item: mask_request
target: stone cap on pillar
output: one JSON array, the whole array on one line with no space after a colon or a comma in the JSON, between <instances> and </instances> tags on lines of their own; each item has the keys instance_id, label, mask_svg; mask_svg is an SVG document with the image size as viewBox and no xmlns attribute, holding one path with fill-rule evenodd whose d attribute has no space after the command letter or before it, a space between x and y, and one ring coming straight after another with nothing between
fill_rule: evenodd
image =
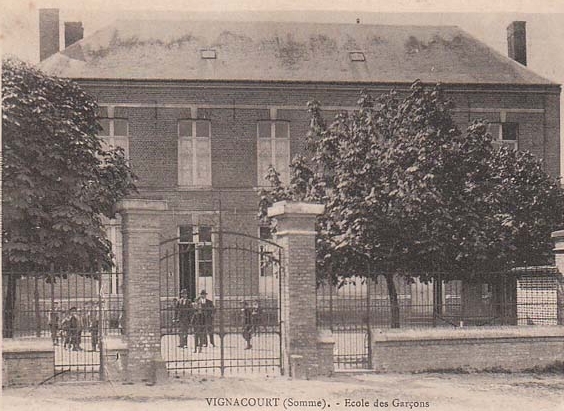
<instances>
[{"instance_id":1,"label":"stone cap on pillar","mask_svg":"<svg viewBox=\"0 0 564 411\"><path fill-rule=\"evenodd\" d=\"M555 246L553 250L557 253L564 253L564 230L560 230L552 232L551 237L554 240Z\"/></svg>"},{"instance_id":2,"label":"stone cap on pillar","mask_svg":"<svg viewBox=\"0 0 564 411\"><path fill-rule=\"evenodd\" d=\"M118 202L116 206L116 212L127 211L146 212L161 211L165 211L169 208L166 200L147 199L141 199L132 198L128 199L124 199Z\"/></svg>"},{"instance_id":3,"label":"stone cap on pillar","mask_svg":"<svg viewBox=\"0 0 564 411\"><path fill-rule=\"evenodd\" d=\"M273 204L268 210L268 216L277 218L278 226L277 236L282 236L287 234L308 235L315 235L315 223L316 217L324 212L325 206L320 204L301 202L295 202L281 201Z\"/></svg>"},{"instance_id":4,"label":"stone cap on pillar","mask_svg":"<svg viewBox=\"0 0 564 411\"><path fill-rule=\"evenodd\" d=\"M324 211L325 207L323 204L310 203L304 202L295 202L282 201L274 203L271 207L268 208L268 217L278 217L284 215L313 216L321 215Z\"/></svg>"}]
</instances>

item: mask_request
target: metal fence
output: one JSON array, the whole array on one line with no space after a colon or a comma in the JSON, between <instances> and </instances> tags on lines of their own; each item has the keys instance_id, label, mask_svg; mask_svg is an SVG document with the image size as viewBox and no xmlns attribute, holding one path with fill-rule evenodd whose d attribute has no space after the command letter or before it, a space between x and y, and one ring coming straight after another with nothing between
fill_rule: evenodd
<instances>
[{"instance_id":1,"label":"metal fence","mask_svg":"<svg viewBox=\"0 0 564 411\"><path fill-rule=\"evenodd\" d=\"M493 273L476 273L474 281L442 280L454 277L445 273L433 273L430 277L435 279L426 283L395 275L396 304L390 296L385 274L372 279L360 276L340 279L336 285L320 284L317 293L317 327L332 330L336 343L334 360L337 368L370 368L370 352L372 333L375 329L441 327L543 325L562 325L564 316L564 302L562 298L562 277L555 267L531 267Z\"/></svg>"},{"instance_id":2,"label":"metal fence","mask_svg":"<svg viewBox=\"0 0 564 411\"><path fill-rule=\"evenodd\" d=\"M21 338L25 339L42 338L51 340L55 352L54 374L59 380L98 380L100 371L101 347L104 336L121 334L123 317L122 282L122 273L109 272L2 272L3 322L3 338Z\"/></svg>"}]
</instances>

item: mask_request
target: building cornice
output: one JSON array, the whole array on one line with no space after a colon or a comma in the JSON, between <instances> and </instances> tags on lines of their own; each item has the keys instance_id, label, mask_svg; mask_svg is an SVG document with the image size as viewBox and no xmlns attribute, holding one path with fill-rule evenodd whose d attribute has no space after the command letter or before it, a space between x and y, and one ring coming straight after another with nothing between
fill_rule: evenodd
<instances>
[{"instance_id":1,"label":"building cornice","mask_svg":"<svg viewBox=\"0 0 564 411\"><path fill-rule=\"evenodd\" d=\"M74 78L73 80L84 86L98 87L103 86L114 87L118 86L136 88L182 88L205 89L263 89L270 90L294 88L293 89L316 91L322 90L339 91L348 91L362 89L388 90L392 88L398 91L409 91L412 83L348 82L298 81L263 81L229 80L222 81L157 79L146 80L130 79L88 79ZM533 84L489 83L440 83L446 92L471 93L489 93L493 92L500 93L551 93L560 94L562 85L556 84ZM425 86L433 86L437 83L421 83Z\"/></svg>"}]
</instances>

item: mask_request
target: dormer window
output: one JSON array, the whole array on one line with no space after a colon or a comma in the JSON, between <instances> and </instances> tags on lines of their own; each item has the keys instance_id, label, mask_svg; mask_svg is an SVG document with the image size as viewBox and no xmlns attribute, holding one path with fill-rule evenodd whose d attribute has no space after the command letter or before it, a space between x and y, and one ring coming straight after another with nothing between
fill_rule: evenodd
<instances>
[{"instance_id":1,"label":"dormer window","mask_svg":"<svg viewBox=\"0 0 564 411\"><path fill-rule=\"evenodd\" d=\"M356 62L364 62L365 60L365 56L363 52L361 51L352 51L354 52L349 52L349 57L351 61Z\"/></svg>"},{"instance_id":2,"label":"dormer window","mask_svg":"<svg viewBox=\"0 0 564 411\"><path fill-rule=\"evenodd\" d=\"M215 59L217 58L216 54L216 50L212 49L203 49L205 50L201 50L201 58L204 59Z\"/></svg>"}]
</instances>

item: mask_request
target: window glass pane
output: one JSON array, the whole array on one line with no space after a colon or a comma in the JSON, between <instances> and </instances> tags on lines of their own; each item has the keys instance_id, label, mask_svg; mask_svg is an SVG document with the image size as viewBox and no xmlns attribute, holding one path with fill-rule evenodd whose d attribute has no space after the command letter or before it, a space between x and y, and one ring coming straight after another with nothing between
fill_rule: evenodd
<instances>
[{"instance_id":1,"label":"window glass pane","mask_svg":"<svg viewBox=\"0 0 564 411\"><path fill-rule=\"evenodd\" d=\"M108 107L106 106L99 106L98 109L98 117L108 117Z\"/></svg>"},{"instance_id":2,"label":"window glass pane","mask_svg":"<svg viewBox=\"0 0 564 411\"><path fill-rule=\"evenodd\" d=\"M500 138L500 132L501 128L500 127L500 123L491 123L489 124L488 125L488 131L491 135L493 140L499 140Z\"/></svg>"},{"instance_id":3,"label":"window glass pane","mask_svg":"<svg viewBox=\"0 0 564 411\"><path fill-rule=\"evenodd\" d=\"M516 123L503 123L502 126L502 139L505 140L509 140L513 141L517 140L518 124Z\"/></svg>"},{"instance_id":4,"label":"window glass pane","mask_svg":"<svg viewBox=\"0 0 564 411\"><path fill-rule=\"evenodd\" d=\"M212 231L211 227L206 226L203 226L199 227L199 242L211 242L211 235Z\"/></svg>"},{"instance_id":5,"label":"window glass pane","mask_svg":"<svg viewBox=\"0 0 564 411\"><path fill-rule=\"evenodd\" d=\"M211 185L211 167L210 160L211 162L210 141L209 137L204 139L198 138L196 141L196 165L195 172L196 170L194 185L203 186L207 186Z\"/></svg>"},{"instance_id":6,"label":"window glass pane","mask_svg":"<svg viewBox=\"0 0 564 411\"><path fill-rule=\"evenodd\" d=\"M178 139L178 184L182 186L187 186L193 184L193 160L192 139Z\"/></svg>"},{"instance_id":7,"label":"window glass pane","mask_svg":"<svg viewBox=\"0 0 564 411\"><path fill-rule=\"evenodd\" d=\"M196 121L196 136L199 137L209 137L210 135L210 121L206 120L200 120Z\"/></svg>"},{"instance_id":8,"label":"window glass pane","mask_svg":"<svg viewBox=\"0 0 564 411\"><path fill-rule=\"evenodd\" d=\"M127 136L128 134L127 125L128 127L128 121L124 119L114 119L114 135L117 136Z\"/></svg>"},{"instance_id":9,"label":"window glass pane","mask_svg":"<svg viewBox=\"0 0 564 411\"><path fill-rule=\"evenodd\" d=\"M257 154L257 180L258 186L265 186L268 184L265 179L268 169L272 162L272 139L258 139Z\"/></svg>"},{"instance_id":10,"label":"window glass pane","mask_svg":"<svg viewBox=\"0 0 564 411\"><path fill-rule=\"evenodd\" d=\"M103 119L99 119L99 124L101 125L102 129L99 133L99 135L104 136L109 136L110 134L110 120L106 118L101 118Z\"/></svg>"},{"instance_id":11,"label":"window glass pane","mask_svg":"<svg viewBox=\"0 0 564 411\"><path fill-rule=\"evenodd\" d=\"M192 121L188 120L179 120L179 136L186 137L191 137L192 135Z\"/></svg>"},{"instance_id":12,"label":"window glass pane","mask_svg":"<svg viewBox=\"0 0 564 411\"><path fill-rule=\"evenodd\" d=\"M212 262L207 262L200 261L199 264L199 276L202 277L212 277L213 271L212 266Z\"/></svg>"},{"instance_id":13,"label":"window glass pane","mask_svg":"<svg viewBox=\"0 0 564 411\"><path fill-rule=\"evenodd\" d=\"M275 146L275 150L276 161L275 166L277 171L280 175L280 180L284 183L289 183L289 165L290 161L289 144L289 139L282 139L274 141Z\"/></svg>"},{"instance_id":14,"label":"window glass pane","mask_svg":"<svg viewBox=\"0 0 564 411\"><path fill-rule=\"evenodd\" d=\"M200 261L212 261L212 246L210 245L204 245L206 246L201 246L199 249L200 254L199 255Z\"/></svg>"},{"instance_id":15,"label":"window glass pane","mask_svg":"<svg viewBox=\"0 0 564 411\"><path fill-rule=\"evenodd\" d=\"M179 227L179 242L186 243L192 243L193 241L193 226L191 225L184 225Z\"/></svg>"},{"instance_id":16,"label":"window glass pane","mask_svg":"<svg viewBox=\"0 0 564 411\"><path fill-rule=\"evenodd\" d=\"M259 228L260 238L263 239L272 239L272 235L270 227L262 226Z\"/></svg>"},{"instance_id":17,"label":"window glass pane","mask_svg":"<svg viewBox=\"0 0 564 411\"><path fill-rule=\"evenodd\" d=\"M271 138L271 122L269 121L261 121L259 122L258 123L258 137L261 138Z\"/></svg>"},{"instance_id":18,"label":"window glass pane","mask_svg":"<svg viewBox=\"0 0 564 411\"><path fill-rule=\"evenodd\" d=\"M278 138L288 138L289 136L289 123L287 122L276 122L275 127L275 137Z\"/></svg>"}]
</instances>

